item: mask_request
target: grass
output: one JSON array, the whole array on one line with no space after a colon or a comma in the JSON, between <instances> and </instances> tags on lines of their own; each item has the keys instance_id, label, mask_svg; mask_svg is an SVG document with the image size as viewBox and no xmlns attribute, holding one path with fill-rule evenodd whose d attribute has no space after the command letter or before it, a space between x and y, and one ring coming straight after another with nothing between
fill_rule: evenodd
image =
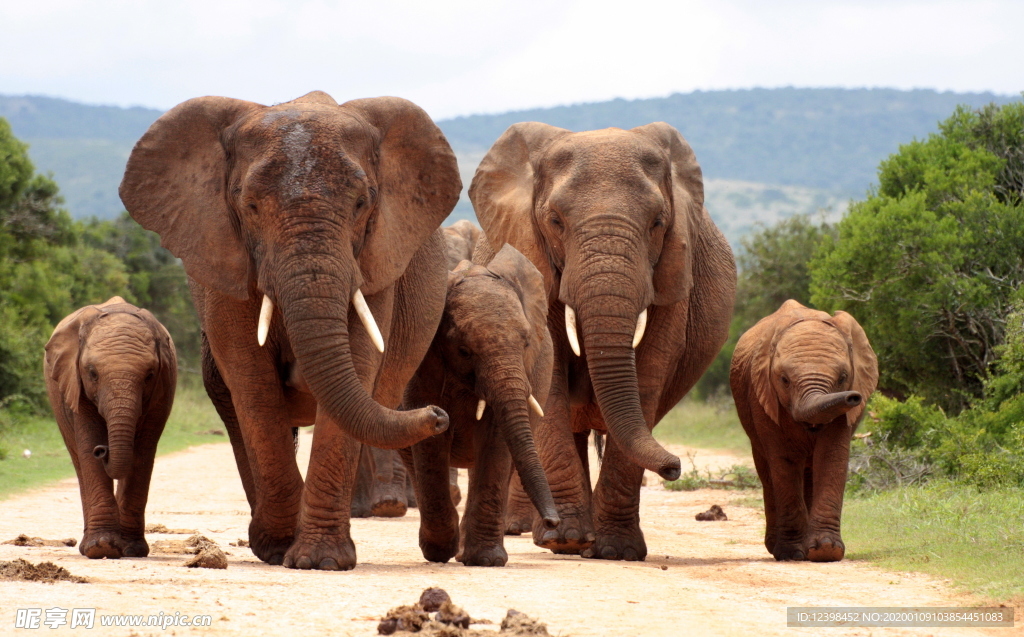
<instances>
[{"instance_id":1,"label":"grass","mask_svg":"<svg viewBox=\"0 0 1024 637\"><path fill-rule=\"evenodd\" d=\"M654 437L662 443L678 444L705 449L726 451L749 456L750 452L750 442L740 423L734 407L731 401L723 401L707 402L686 398L670 411L654 429Z\"/></svg>"},{"instance_id":2,"label":"grass","mask_svg":"<svg viewBox=\"0 0 1024 637\"><path fill-rule=\"evenodd\" d=\"M75 472L68 452L55 421L51 417L17 416L9 412L0 411L0 448L6 452L0 460L0 499L57 480L74 476ZM211 431L224 432L223 425L200 383L187 375L178 381L175 404L158 446L158 455L174 452L194 445L227 441L226 435L211 435ZM25 449L31 450L31 458L25 458L22 454Z\"/></svg>"},{"instance_id":3,"label":"grass","mask_svg":"<svg viewBox=\"0 0 1024 637\"><path fill-rule=\"evenodd\" d=\"M867 560L885 568L922 572L952 580L958 588L999 601L1015 600L1018 606L1024 599L1024 504L1024 491L1013 488L980 491L975 487L937 481L923 486L907 487L864 495L848 496L844 506L842 529L849 559Z\"/></svg>"}]
</instances>

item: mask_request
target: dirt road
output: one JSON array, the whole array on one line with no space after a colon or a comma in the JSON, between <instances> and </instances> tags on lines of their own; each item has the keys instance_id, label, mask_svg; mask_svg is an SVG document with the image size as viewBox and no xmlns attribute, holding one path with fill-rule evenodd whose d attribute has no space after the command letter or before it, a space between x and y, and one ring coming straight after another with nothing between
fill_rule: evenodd
<instances>
[{"instance_id":1,"label":"dirt road","mask_svg":"<svg viewBox=\"0 0 1024 637\"><path fill-rule=\"evenodd\" d=\"M939 582L920 575L893 574L848 561L834 564L776 563L762 546L763 514L754 509L729 504L734 495L723 491L669 492L651 473L642 496L642 523L651 553L645 563L604 562L550 554L523 538L506 538L509 566L495 569L425 563L417 546L418 515L414 509L403 519L356 520L352 526L360 564L346 573L294 571L261 563L246 549L227 545L247 536L248 509L227 443L197 447L158 459L146 522L197 530L228 550L228 570L187 569L181 555L156 555L145 559L87 560L73 548L0 546L0 559L52 560L91 583L0 582L0 634L64 633L114 635L375 635L377 621L390 607L413 602L427 586L441 586L474 617L499 622L510 607L546 622L552 635L632 636L821 634L821 629L786 627L786 606L954 606L971 602ZM24 533L45 538L81 537L81 511L75 479L1 502L0 541ZM99 615L115 613L213 615L210 628L107 628L15 630L16 608L96 608ZM1020 629L829 629L828 635L1020 635ZM729 514L728 522L696 522L694 516L716 502ZM696 454L697 466L732 464L736 458ZM303 434L300 459L305 466L310 435ZM186 536L152 534L148 540L182 539Z\"/></svg>"}]
</instances>

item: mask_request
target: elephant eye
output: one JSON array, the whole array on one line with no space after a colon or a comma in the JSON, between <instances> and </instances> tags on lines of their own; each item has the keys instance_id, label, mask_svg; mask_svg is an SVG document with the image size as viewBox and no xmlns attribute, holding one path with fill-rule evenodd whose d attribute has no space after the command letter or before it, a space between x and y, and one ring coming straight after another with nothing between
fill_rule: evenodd
<instances>
[{"instance_id":1,"label":"elephant eye","mask_svg":"<svg viewBox=\"0 0 1024 637\"><path fill-rule=\"evenodd\" d=\"M844 371L840 374L838 382L840 385L844 384L847 380L848 379L848 375L846 371Z\"/></svg>"},{"instance_id":2,"label":"elephant eye","mask_svg":"<svg viewBox=\"0 0 1024 637\"><path fill-rule=\"evenodd\" d=\"M659 216L654 221L652 225L652 230L657 228L664 227L665 223L663 219Z\"/></svg>"},{"instance_id":3,"label":"elephant eye","mask_svg":"<svg viewBox=\"0 0 1024 637\"><path fill-rule=\"evenodd\" d=\"M787 376L782 376L781 379L782 382L785 387L789 387L790 383L790 381Z\"/></svg>"},{"instance_id":4,"label":"elephant eye","mask_svg":"<svg viewBox=\"0 0 1024 637\"><path fill-rule=\"evenodd\" d=\"M95 368L90 366L88 369L88 373L91 380L93 381L97 381L98 379L98 374Z\"/></svg>"},{"instance_id":5,"label":"elephant eye","mask_svg":"<svg viewBox=\"0 0 1024 637\"><path fill-rule=\"evenodd\" d=\"M552 225L553 225L557 228L562 229L563 225L561 221L557 216L553 214L550 219Z\"/></svg>"},{"instance_id":6,"label":"elephant eye","mask_svg":"<svg viewBox=\"0 0 1024 637\"><path fill-rule=\"evenodd\" d=\"M146 376L145 380L147 382L151 381L154 377L155 376L155 372L151 370L150 370Z\"/></svg>"},{"instance_id":7,"label":"elephant eye","mask_svg":"<svg viewBox=\"0 0 1024 637\"><path fill-rule=\"evenodd\" d=\"M459 355L464 358L470 358L472 354L470 350L464 346L459 346L458 351Z\"/></svg>"},{"instance_id":8,"label":"elephant eye","mask_svg":"<svg viewBox=\"0 0 1024 637\"><path fill-rule=\"evenodd\" d=\"M365 197L359 197L357 201L356 202L356 206L355 206L357 210L361 210L366 204L367 202L367 198Z\"/></svg>"}]
</instances>

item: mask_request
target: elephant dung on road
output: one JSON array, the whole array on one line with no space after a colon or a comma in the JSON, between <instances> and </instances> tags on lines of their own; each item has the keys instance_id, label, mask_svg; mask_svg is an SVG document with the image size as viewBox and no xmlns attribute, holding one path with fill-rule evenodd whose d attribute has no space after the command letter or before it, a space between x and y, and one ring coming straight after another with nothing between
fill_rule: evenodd
<instances>
[{"instance_id":1,"label":"elephant dung on road","mask_svg":"<svg viewBox=\"0 0 1024 637\"><path fill-rule=\"evenodd\" d=\"M643 560L647 551L639 523L639 493L644 468L671 480L680 476L680 460L660 446L651 435L651 430L696 382L726 341L734 299L735 269L731 249L705 210L702 174L692 149L675 128L660 122L628 130L610 129L577 133L536 122L514 124L492 146L476 171L469 193L484 232L493 245L509 243L525 254L544 276L555 355L551 392L535 438L563 522L558 529L547 528L535 517L520 489L514 486L507 531L516 534L532 527L534 543L554 551L607 559ZM591 494L586 444L590 430L608 431L608 441L596 490Z\"/></svg>"},{"instance_id":2,"label":"elephant dung on road","mask_svg":"<svg viewBox=\"0 0 1024 637\"><path fill-rule=\"evenodd\" d=\"M507 244L483 266L464 260L449 274L445 310L436 337L405 393L406 407L435 403L447 411L452 422L446 432L416 444L411 448L412 472L421 514L420 546L427 560L444 563L453 557L470 566L504 566L509 556L503 547L504 517L511 468L514 463L531 500L541 512L546 529L557 526L559 519L534 443L533 428L542 414L541 405L547 397L553 360L551 339L547 326L547 302L542 277L535 267L513 247ZM450 490L449 467L469 467L469 488L461 527Z\"/></svg>"},{"instance_id":3,"label":"elephant dung on road","mask_svg":"<svg viewBox=\"0 0 1024 637\"><path fill-rule=\"evenodd\" d=\"M739 339L732 358L730 382L738 414L751 443L756 469L763 485L766 520L765 546L779 560L839 561L846 551L839 529L851 439L878 379L877 360L863 329L850 314L841 311L832 316L789 299L776 312L758 322Z\"/></svg>"},{"instance_id":4,"label":"elephant dung on road","mask_svg":"<svg viewBox=\"0 0 1024 637\"><path fill-rule=\"evenodd\" d=\"M81 554L91 558L145 557L150 551L144 536L144 514L157 445L173 404L177 375L176 352L170 335L151 313L114 297L102 304L83 307L59 322L46 346L44 370L50 403L78 477L85 523L84 534L79 547ZM118 480L116 496L113 480Z\"/></svg>"},{"instance_id":5,"label":"elephant dung on road","mask_svg":"<svg viewBox=\"0 0 1024 637\"><path fill-rule=\"evenodd\" d=\"M407 383L430 345L443 309L447 270L440 224L452 210L462 188L454 155L440 129L420 107L395 97L353 100L340 105L325 93L317 91L272 107L224 97L202 97L186 101L161 116L134 146L119 193L128 211L141 225L160 234L162 244L183 261L202 328L204 383L230 435L240 475L253 513L248 537L254 554L268 563L303 569L348 570L357 563L349 516L360 443L391 449L406 447L446 429L448 416L436 406L396 412ZM305 484L295 461L292 428L316 423Z\"/></svg>"}]
</instances>

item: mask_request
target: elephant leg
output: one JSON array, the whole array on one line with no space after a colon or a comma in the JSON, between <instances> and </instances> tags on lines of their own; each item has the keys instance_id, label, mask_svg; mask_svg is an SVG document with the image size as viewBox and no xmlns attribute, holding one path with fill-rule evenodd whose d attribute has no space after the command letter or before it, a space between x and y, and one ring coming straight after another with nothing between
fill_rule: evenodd
<instances>
[{"instance_id":1,"label":"elephant leg","mask_svg":"<svg viewBox=\"0 0 1024 637\"><path fill-rule=\"evenodd\" d=\"M214 361L205 332L201 332L201 350L202 372L205 389L213 404L227 431L243 487L252 513L255 508L255 487L248 457L230 392Z\"/></svg>"},{"instance_id":2,"label":"elephant leg","mask_svg":"<svg viewBox=\"0 0 1024 637\"><path fill-rule=\"evenodd\" d=\"M108 476L101 461L92 456L96 442L82 432L95 431L104 426L98 414L89 406L89 410L84 409L74 417L74 430L77 434L69 448L75 462L83 508L84 522L84 534L78 548L81 554L91 559L116 559L122 556L124 547L120 532L120 524L118 504L114 494L113 480Z\"/></svg>"},{"instance_id":3,"label":"elephant leg","mask_svg":"<svg viewBox=\"0 0 1024 637\"><path fill-rule=\"evenodd\" d=\"M762 483L764 506L766 520L765 543L766 549L771 553L774 549L779 535L774 490L769 463L758 441L752 438L751 443L752 453L757 474Z\"/></svg>"},{"instance_id":4,"label":"elephant leg","mask_svg":"<svg viewBox=\"0 0 1024 637\"><path fill-rule=\"evenodd\" d=\"M123 557L146 557L149 553L149 546L145 538L145 509L148 497L157 445L164 426L167 414L160 414L153 418L144 418L138 428L132 469L128 477L118 483L116 496L118 503L121 535L124 544Z\"/></svg>"},{"instance_id":5,"label":"elephant leg","mask_svg":"<svg viewBox=\"0 0 1024 637\"><path fill-rule=\"evenodd\" d=\"M640 490L644 469L627 459L614 437L607 436L603 460L593 499L594 514L597 538L593 545L582 553L582 557L613 560L644 561L647 554L647 547L640 527L639 512Z\"/></svg>"},{"instance_id":6,"label":"elephant leg","mask_svg":"<svg viewBox=\"0 0 1024 637\"><path fill-rule=\"evenodd\" d=\"M504 528L504 507L508 497L508 486L512 463L511 454L498 426L491 426L482 431L478 429L474 438L474 450L475 462L469 473L469 485L465 511L461 525L461 549L457 560L469 566L504 566L509 558L503 546Z\"/></svg>"},{"instance_id":7,"label":"elephant leg","mask_svg":"<svg viewBox=\"0 0 1024 637\"><path fill-rule=\"evenodd\" d=\"M301 497L301 506L294 542L285 554L283 563L287 568L327 570L350 570L356 565L356 550L350 534L350 510L355 474L360 453L360 443L344 433L338 425L330 420L323 411L318 409L307 476Z\"/></svg>"},{"instance_id":8,"label":"elephant leg","mask_svg":"<svg viewBox=\"0 0 1024 637\"><path fill-rule=\"evenodd\" d=\"M556 529L547 529L539 515L533 515L533 538L536 545L561 554L578 554L590 546L596 538L591 513L591 488L583 468L570 424L572 421L564 374L556 368L552 377L552 388L545 409L545 417L541 419L534 436L538 452L551 488L553 498L562 522Z\"/></svg>"},{"instance_id":9,"label":"elephant leg","mask_svg":"<svg viewBox=\"0 0 1024 637\"><path fill-rule=\"evenodd\" d=\"M373 500L371 504L371 515L377 517L403 517L407 510L407 503L405 495L405 486L406 474L397 451L371 448L370 452L374 459L375 474L374 478Z\"/></svg>"},{"instance_id":10,"label":"elephant leg","mask_svg":"<svg viewBox=\"0 0 1024 637\"><path fill-rule=\"evenodd\" d=\"M513 468L511 474L508 500L506 509L505 534L517 536L532 529L536 512L533 505L525 491L517 471Z\"/></svg>"},{"instance_id":11,"label":"elephant leg","mask_svg":"<svg viewBox=\"0 0 1024 637\"><path fill-rule=\"evenodd\" d=\"M373 500L374 480L375 482L374 460L371 454L370 447L366 445L362 445L359 456L357 469L350 510L350 518L368 518L372 516L371 507Z\"/></svg>"},{"instance_id":12,"label":"elephant leg","mask_svg":"<svg viewBox=\"0 0 1024 637\"><path fill-rule=\"evenodd\" d=\"M807 531L804 541L808 560L820 562L841 560L845 554L845 546L841 538L840 523L848 466L851 429L842 425L830 424L818 434L813 456L812 483L812 496Z\"/></svg>"},{"instance_id":13,"label":"elephant leg","mask_svg":"<svg viewBox=\"0 0 1024 637\"><path fill-rule=\"evenodd\" d=\"M808 519L808 514L804 498L804 459L797 453L783 453L778 450L769 448L768 453L774 460L769 466L773 490L777 537L771 552L776 560L805 560L807 555L804 543ZM783 445L785 441L776 441Z\"/></svg>"},{"instance_id":14,"label":"elephant leg","mask_svg":"<svg viewBox=\"0 0 1024 637\"><path fill-rule=\"evenodd\" d=\"M449 480L449 467L451 436L450 430L444 434L429 438L413 446L412 455L416 494L421 518L419 534L419 545L424 556L428 561L445 563L457 554L459 545L459 517L450 495Z\"/></svg>"}]
</instances>

